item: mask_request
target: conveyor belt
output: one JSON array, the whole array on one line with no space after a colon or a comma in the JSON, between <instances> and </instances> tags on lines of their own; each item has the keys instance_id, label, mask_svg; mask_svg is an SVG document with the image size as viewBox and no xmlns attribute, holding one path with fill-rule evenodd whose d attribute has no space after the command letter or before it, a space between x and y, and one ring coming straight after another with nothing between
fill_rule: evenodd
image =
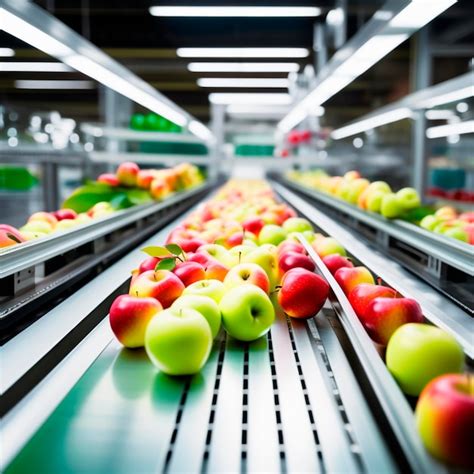
<instances>
[{"instance_id":1,"label":"conveyor belt","mask_svg":"<svg viewBox=\"0 0 474 474\"><path fill-rule=\"evenodd\" d=\"M114 339L107 321L107 307L96 306L127 278L122 268L131 267L140 257L138 250L116 264L62 303L58 310L85 317L93 307L102 312L101 322L6 413L2 421L3 456L0 468L10 473L38 471L51 473L84 472L352 472L382 473L399 472L446 472L426 452L417 437L409 404L389 375L367 336L354 327L336 291L321 312L309 321L289 320L280 312L269 334L250 344L239 343L221 332L215 342L210 359L201 373L193 377L171 378L158 372L148 360L144 351L123 349ZM9 343L10 360L29 346L27 340L55 325L47 316L22 337L21 345ZM292 205L307 215L307 209L295 199L289 199ZM162 241L174 223L153 238ZM77 305L83 295L87 304ZM23 370L31 370L23 359ZM360 365L355 370L354 359L358 359Z\"/></svg>"},{"instance_id":2,"label":"conveyor belt","mask_svg":"<svg viewBox=\"0 0 474 474\"><path fill-rule=\"evenodd\" d=\"M5 472L26 472L33 466L40 466L42 472L263 472L395 472L395 465L355 379L348 370L347 362L336 338L332 335L331 352L337 351L338 362L332 367L318 331L333 331L325 320L333 314L327 307L310 327L304 322L288 322L281 313L269 336L249 344L242 344L222 335L216 340L212 354L202 373L190 378L171 378L157 372L142 350L134 351L123 349L113 340L107 346L16 458ZM357 412L349 413L344 405L346 401L350 404L357 400ZM111 334L107 326L101 325L94 331ZM339 387L336 380L344 376L344 385Z\"/></svg>"},{"instance_id":3,"label":"conveyor belt","mask_svg":"<svg viewBox=\"0 0 474 474\"><path fill-rule=\"evenodd\" d=\"M442 236L401 220L388 220L377 214L364 211L350 204L292 181L276 174L273 178L288 189L296 192L335 220L356 231L360 238L373 244L381 251L415 273L443 293L474 315L474 293L472 289L474 284L474 247L459 241Z\"/></svg>"}]
</instances>

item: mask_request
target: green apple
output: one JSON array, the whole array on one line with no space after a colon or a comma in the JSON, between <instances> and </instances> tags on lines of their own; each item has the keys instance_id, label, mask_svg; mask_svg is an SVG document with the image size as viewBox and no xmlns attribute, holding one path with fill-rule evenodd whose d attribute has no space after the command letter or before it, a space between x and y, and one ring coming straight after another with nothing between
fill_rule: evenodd
<instances>
[{"instance_id":1,"label":"green apple","mask_svg":"<svg viewBox=\"0 0 474 474\"><path fill-rule=\"evenodd\" d=\"M436 216L432 215L426 215L420 222L420 226L425 229L431 231L433 231L436 226L440 223L440 221Z\"/></svg>"},{"instance_id":2,"label":"green apple","mask_svg":"<svg viewBox=\"0 0 474 474\"><path fill-rule=\"evenodd\" d=\"M367 179L362 178L358 178L352 181L351 181L348 189L344 196L345 200L352 204L356 204L360 194L368 187L370 183Z\"/></svg>"},{"instance_id":3,"label":"green apple","mask_svg":"<svg viewBox=\"0 0 474 474\"><path fill-rule=\"evenodd\" d=\"M454 337L441 329L428 324L410 323L401 326L394 332L389 341L386 352L386 361L388 369L397 381L402 391L409 395L418 396L422 390L431 380L440 375L448 373L457 373L462 371L464 360L464 356L462 348Z\"/></svg>"},{"instance_id":4,"label":"green apple","mask_svg":"<svg viewBox=\"0 0 474 474\"><path fill-rule=\"evenodd\" d=\"M403 212L403 208L399 204L396 194L392 193L388 193L383 196L382 200L381 209L381 213L384 217L389 218L395 218L399 216Z\"/></svg>"},{"instance_id":5,"label":"green apple","mask_svg":"<svg viewBox=\"0 0 474 474\"><path fill-rule=\"evenodd\" d=\"M313 231L305 230L307 231L303 231L302 234L306 239L309 243L311 243L315 241L320 234L318 234Z\"/></svg>"},{"instance_id":6,"label":"green apple","mask_svg":"<svg viewBox=\"0 0 474 474\"><path fill-rule=\"evenodd\" d=\"M208 323L211 329L212 337L215 338L219 331L221 324L221 314L218 305L215 300L207 296L203 296L192 294L187 295L183 295L176 300L172 305L171 308L177 310L188 308L194 309L204 316Z\"/></svg>"},{"instance_id":7,"label":"green apple","mask_svg":"<svg viewBox=\"0 0 474 474\"><path fill-rule=\"evenodd\" d=\"M310 222L306 218L292 217L294 218L289 218L284 222L282 226L288 233L292 232L296 232L313 231L313 228Z\"/></svg>"},{"instance_id":8,"label":"green apple","mask_svg":"<svg viewBox=\"0 0 474 474\"><path fill-rule=\"evenodd\" d=\"M379 190L386 193L391 193L392 191L390 186L384 181L375 181L370 184L368 188L370 191L374 190Z\"/></svg>"},{"instance_id":9,"label":"green apple","mask_svg":"<svg viewBox=\"0 0 474 474\"><path fill-rule=\"evenodd\" d=\"M193 283L184 289L182 295L193 295L206 296L212 298L218 304L225 292L225 288L224 284L220 281L215 279L210 279L208 280L203 280Z\"/></svg>"},{"instance_id":10,"label":"green apple","mask_svg":"<svg viewBox=\"0 0 474 474\"><path fill-rule=\"evenodd\" d=\"M275 313L273 305L269 297L263 290L256 286L252 285L242 285L230 289L224 296L219 305L222 315L223 325L228 334L235 338L242 341L252 341L267 333L275 319Z\"/></svg>"},{"instance_id":11,"label":"green apple","mask_svg":"<svg viewBox=\"0 0 474 474\"><path fill-rule=\"evenodd\" d=\"M469 242L469 236L467 232L461 228L459 227L451 227L443 232L443 234L447 237L453 238L459 240L463 242Z\"/></svg>"},{"instance_id":12,"label":"green apple","mask_svg":"<svg viewBox=\"0 0 474 474\"><path fill-rule=\"evenodd\" d=\"M232 260L227 249L223 245L217 244L206 244L199 247L199 253L206 253L211 256L224 265L228 266L231 260Z\"/></svg>"},{"instance_id":13,"label":"green apple","mask_svg":"<svg viewBox=\"0 0 474 474\"><path fill-rule=\"evenodd\" d=\"M244 256L243 263L254 263L260 266L266 273L269 279L270 287L270 291L272 291L277 283L278 279L278 261L277 254L271 250L267 248L257 247L256 249Z\"/></svg>"},{"instance_id":14,"label":"green apple","mask_svg":"<svg viewBox=\"0 0 474 474\"><path fill-rule=\"evenodd\" d=\"M229 250L228 252L232 259L232 263L231 267L232 267L240 263L243 259L243 257L252 251L256 248L256 245L241 244L234 247Z\"/></svg>"},{"instance_id":15,"label":"green apple","mask_svg":"<svg viewBox=\"0 0 474 474\"><path fill-rule=\"evenodd\" d=\"M366 201L366 207L368 211L380 213L382 204L382 201L385 195L386 195L390 194L383 190L376 190L369 192Z\"/></svg>"},{"instance_id":16,"label":"green apple","mask_svg":"<svg viewBox=\"0 0 474 474\"><path fill-rule=\"evenodd\" d=\"M321 258L333 254L338 254L342 256L346 256L346 252L343 246L335 239L331 237L323 237L314 241L312 245L313 247Z\"/></svg>"},{"instance_id":17,"label":"green apple","mask_svg":"<svg viewBox=\"0 0 474 474\"><path fill-rule=\"evenodd\" d=\"M145 349L152 363L163 372L169 375L190 375L199 372L208 359L212 346L212 334L209 324L202 314L195 310L188 308L182 308L178 310L170 308L162 311L149 322L145 335Z\"/></svg>"},{"instance_id":18,"label":"green apple","mask_svg":"<svg viewBox=\"0 0 474 474\"><path fill-rule=\"evenodd\" d=\"M56 224L55 231L65 231L78 226L79 225L76 221L76 219L65 219L60 221Z\"/></svg>"},{"instance_id":19,"label":"green apple","mask_svg":"<svg viewBox=\"0 0 474 474\"><path fill-rule=\"evenodd\" d=\"M21 231L21 235L26 239L26 241L32 240L43 237L48 236L48 234L43 232L23 231Z\"/></svg>"},{"instance_id":20,"label":"green apple","mask_svg":"<svg viewBox=\"0 0 474 474\"><path fill-rule=\"evenodd\" d=\"M271 224L266 224L261 230L259 234L259 245L266 244L270 244L277 245L287 238L287 231L282 227L277 225Z\"/></svg>"},{"instance_id":21,"label":"green apple","mask_svg":"<svg viewBox=\"0 0 474 474\"><path fill-rule=\"evenodd\" d=\"M413 188L409 187L406 187L399 190L396 194L396 198L399 205L403 210L409 210L414 209L419 207L421 203L420 197L417 191Z\"/></svg>"},{"instance_id":22,"label":"green apple","mask_svg":"<svg viewBox=\"0 0 474 474\"><path fill-rule=\"evenodd\" d=\"M53 229L51 225L47 222L38 220L33 221L29 222L19 229L21 233L22 232L24 231L28 232L39 233L47 234L51 233Z\"/></svg>"}]
</instances>

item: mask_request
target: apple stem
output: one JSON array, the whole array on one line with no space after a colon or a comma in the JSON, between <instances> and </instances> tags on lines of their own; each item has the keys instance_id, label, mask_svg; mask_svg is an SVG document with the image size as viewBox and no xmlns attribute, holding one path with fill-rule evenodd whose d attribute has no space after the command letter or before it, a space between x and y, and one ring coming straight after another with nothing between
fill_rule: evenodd
<instances>
[{"instance_id":1,"label":"apple stem","mask_svg":"<svg viewBox=\"0 0 474 474\"><path fill-rule=\"evenodd\" d=\"M175 256L175 259L177 259L181 262L184 262L184 260L178 256Z\"/></svg>"},{"instance_id":2,"label":"apple stem","mask_svg":"<svg viewBox=\"0 0 474 474\"><path fill-rule=\"evenodd\" d=\"M138 298L138 293L140 292L136 291L136 295Z\"/></svg>"},{"instance_id":3,"label":"apple stem","mask_svg":"<svg viewBox=\"0 0 474 474\"><path fill-rule=\"evenodd\" d=\"M238 257L239 255L238 261L240 265L241 262L241 256L242 252L240 251L239 250Z\"/></svg>"},{"instance_id":4,"label":"apple stem","mask_svg":"<svg viewBox=\"0 0 474 474\"><path fill-rule=\"evenodd\" d=\"M377 285L381 286L382 284L382 280L379 276L376 281L377 281Z\"/></svg>"}]
</instances>

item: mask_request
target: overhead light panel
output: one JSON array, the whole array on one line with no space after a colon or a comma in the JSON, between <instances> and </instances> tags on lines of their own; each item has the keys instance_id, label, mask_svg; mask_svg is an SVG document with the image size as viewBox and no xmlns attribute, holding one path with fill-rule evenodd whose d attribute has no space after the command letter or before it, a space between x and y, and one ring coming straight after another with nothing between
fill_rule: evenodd
<instances>
[{"instance_id":1,"label":"overhead light panel","mask_svg":"<svg viewBox=\"0 0 474 474\"><path fill-rule=\"evenodd\" d=\"M431 127L426 130L426 134L427 138L431 139L458 135L465 134L474 134L474 120L470 120L468 121L460 122L444 125L439 126Z\"/></svg>"},{"instance_id":2,"label":"overhead light panel","mask_svg":"<svg viewBox=\"0 0 474 474\"><path fill-rule=\"evenodd\" d=\"M331 137L336 140L348 137L374 128L408 118L412 117L412 111L408 108L400 108L376 115L363 120L361 120L335 130L331 133Z\"/></svg>"},{"instance_id":3,"label":"overhead light panel","mask_svg":"<svg viewBox=\"0 0 474 474\"><path fill-rule=\"evenodd\" d=\"M455 114L452 110L444 109L434 109L432 110L427 110L425 113L425 117L429 120L447 120L452 119L455 115Z\"/></svg>"},{"instance_id":4,"label":"overhead light panel","mask_svg":"<svg viewBox=\"0 0 474 474\"><path fill-rule=\"evenodd\" d=\"M309 54L309 50L305 48L222 48L186 48L177 48L177 54L179 57L190 58L196 57L209 58L306 58Z\"/></svg>"},{"instance_id":5,"label":"overhead light panel","mask_svg":"<svg viewBox=\"0 0 474 474\"><path fill-rule=\"evenodd\" d=\"M291 96L289 94L279 93L211 93L209 96L209 101L214 104L228 105L231 104L263 104L286 105L291 104L292 100Z\"/></svg>"},{"instance_id":6,"label":"overhead light panel","mask_svg":"<svg viewBox=\"0 0 474 474\"><path fill-rule=\"evenodd\" d=\"M188 65L188 70L192 72L199 72L210 73L219 72L240 73L280 73L297 72L300 67L298 63L275 63L267 62L269 63L235 62L193 62Z\"/></svg>"},{"instance_id":7,"label":"overhead light panel","mask_svg":"<svg viewBox=\"0 0 474 474\"><path fill-rule=\"evenodd\" d=\"M279 132L287 132L307 117L314 108L323 104L392 51L415 32L456 2L456 0L411 0L410 2L402 1L397 2L389 0L341 49L337 51L331 59L322 69L316 78L313 89L295 105L291 111L278 123ZM407 9L414 13L416 7L417 19L413 24L403 24Z\"/></svg>"},{"instance_id":8,"label":"overhead light panel","mask_svg":"<svg viewBox=\"0 0 474 474\"><path fill-rule=\"evenodd\" d=\"M288 88L289 84L289 79L267 78L201 78L197 80L198 86L212 88Z\"/></svg>"},{"instance_id":9,"label":"overhead light panel","mask_svg":"<svg viewBox=\"0 0 474 474\"><path fill-rule=\"evenodd\" d=\"M428 99L419 101L416 105L420 108L432 108L437 106L455 102L462 100L467 98L474 97L474 83L473 81L473 85L468 86L460 89L443 94L432 97ZM474 81L474 74L471 79Z\"/></svg>"},{"instance_id":10,"label":"overhead light panel","mask_svg":"<svg viewBox=\"0 0 474 474\"><path fill-rule=\"evenodd\" d=\"M63 63L58 62L0 62L0 72L70 72L74 70Z\"/></svg>"},{"instance_id":11,"label":"overhead light panel","mask_svg":"<svg viewBox=\"0 0 474 474\"><path fill-rule=\"evenodd\" d=\"M13 49L9 48L0 48L0 57L12 57L15 55L15 51ZM1 20L1 16L0 18ZM1 26L1 22L0 24Z\"/></svg>"},{"instance_id":12,"label":"overhead light panel","mask_svg":"<svg viewBox=\"0 0 474 474\"><path fill-rule=\"evenodd\" d=\"M321 9L317 7L295 6L195 6L153 6L149 8L150 15L164 17L282 17L286 18L291 17L318 17L321 13Z\"/></svg>"},{"instance_id":13,"label":"overhead light panel","mask_svg":"<svg viewBox=\"0 0 474 474\"><path fill-rule=\"evenodd\" d=\"M96 86L93 81L79 80L18 80L14 82L17 89L44 89L51 90L70 89L68 90L77 89L92 89Z\"/></svg>"}]
</instances>

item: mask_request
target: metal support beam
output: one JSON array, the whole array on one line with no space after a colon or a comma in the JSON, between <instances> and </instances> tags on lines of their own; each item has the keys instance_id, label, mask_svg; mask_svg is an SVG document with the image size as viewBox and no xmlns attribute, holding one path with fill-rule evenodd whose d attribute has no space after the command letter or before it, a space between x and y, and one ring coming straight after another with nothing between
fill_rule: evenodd
<instances>
[{"instance_id":1,"label":"metal support beam","mask_svg":"<svg viewBox=\"0 0 474 474\"><path fill-rule=\"evenodd\" d=\"M429 26L426 26L415 35L413 43L413 51L411 63L411 88L413 92L426 88L430 85L432 74L432 58L429 49ZM417 111L412 124L412 150L413 162L412 185L419 193L423 198L426 182L426 138L425 136L426 122L424 111Z\"/></svg>"},{"instance_id":2,"label":"metal support beam","mask_svg":"<svg viewBox=\"0 0 474 474\"><path fill-rule=\"evenodd\" d=\"M317 22L314 26L313 38L314 62L317 75L322 68L327 62L327 47L325 35L326 29L324 24Z\"/></svg>"}]
</instances>

